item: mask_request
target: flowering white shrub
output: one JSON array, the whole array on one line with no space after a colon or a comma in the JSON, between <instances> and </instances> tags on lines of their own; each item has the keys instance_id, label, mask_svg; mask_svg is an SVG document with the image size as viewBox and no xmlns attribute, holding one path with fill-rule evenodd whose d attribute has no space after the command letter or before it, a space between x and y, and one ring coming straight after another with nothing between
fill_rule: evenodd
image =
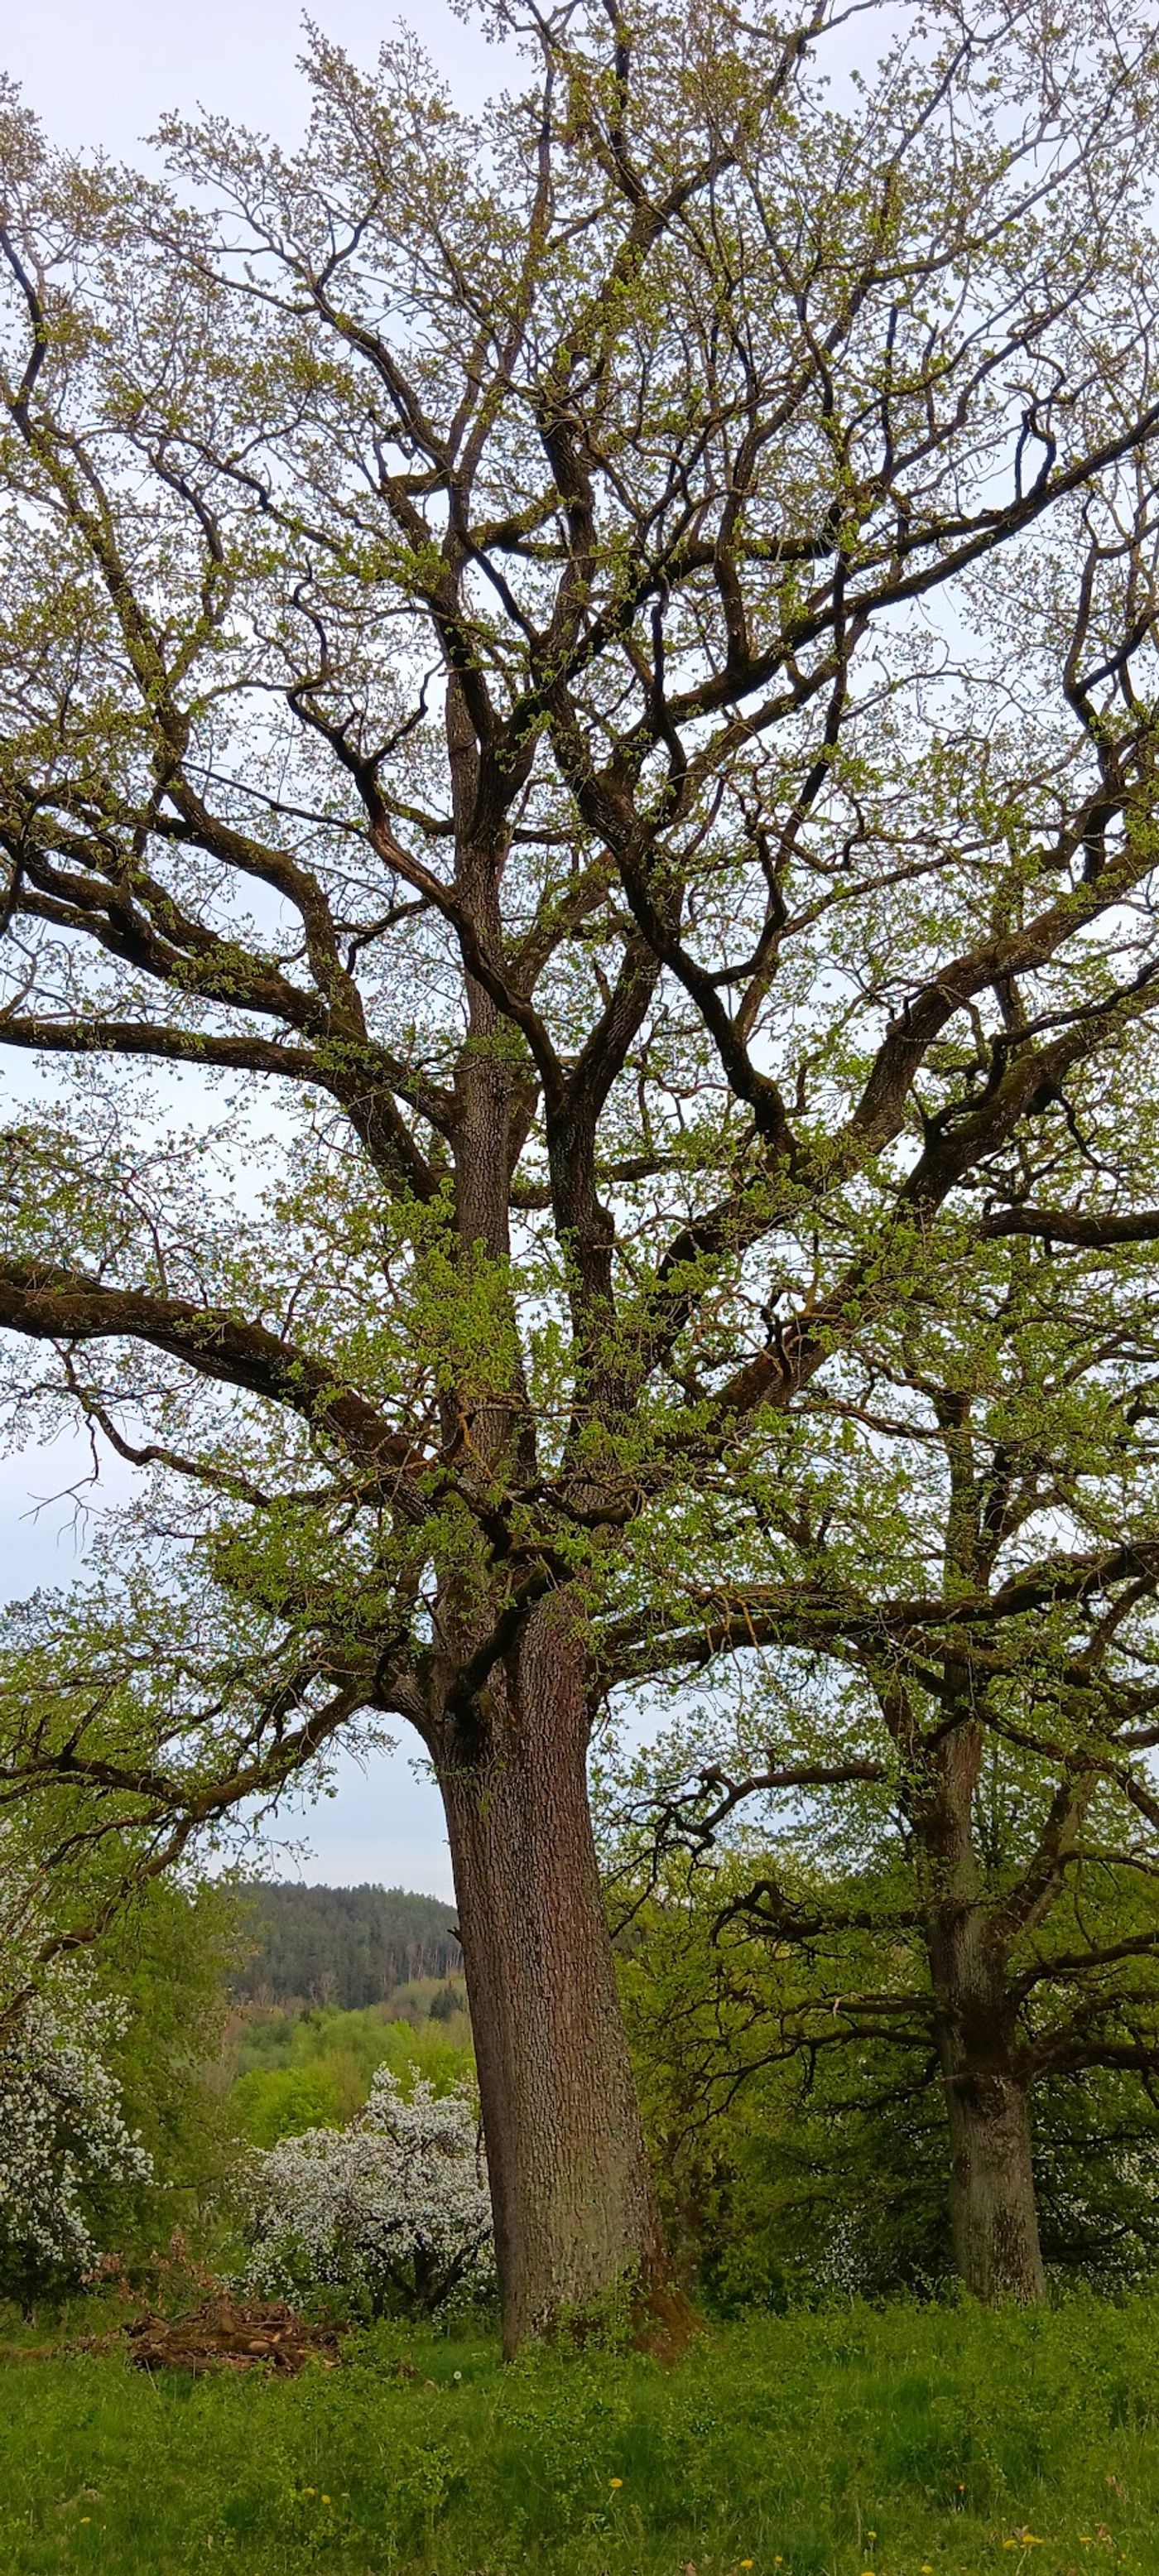
<instances>
[{"instance_id":1,"label":"flowering white shrub","mask_svg":"<svg viewBox=\"0 0 1159 2576\"><path fill-rule=\"evenodd\" d=\"M99 2185L151 2179L151 2159L124 2123L116 2083L102 2062L101 2045L119 2034L117 2008L94 1997L89 1979L76 1967L66 1976L58 1976L49 1990L32 1996L13 2014L0 2042L0 2291L23 2299L77 2281L95 2260L98 2251L85 2210L86 2195Z\"/></svg>"},{"instance_id":2,"label":"flowering white shrub","mask_svg":"<svg viewBox=\"0 0 1159 2576\"><path fill-rule=\"evenodd\" d=\"M376 2316L393 2307L427 2312L485 2290L493 2278L493 2235L485 2169L472 2102L464 2087L437 2098L429 2082L418 2078L408 2100L390 2070L378 2068L365 2110L344 2129L318 2128L285 2140L248 2158L241 2189L251 2249L244 2286L262 2294L283 2295L322 2285L364 2290Z\"/></svg>"}]
</instances>

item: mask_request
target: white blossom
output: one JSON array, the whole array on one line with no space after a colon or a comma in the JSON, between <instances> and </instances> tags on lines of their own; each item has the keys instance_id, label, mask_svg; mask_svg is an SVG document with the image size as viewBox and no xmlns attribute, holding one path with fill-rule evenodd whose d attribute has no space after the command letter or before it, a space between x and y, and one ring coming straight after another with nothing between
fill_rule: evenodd
<instances>
[{"instance_id":1,"label":"white blossom","mask_svg":"<svg viewBox=\"0 0 1159 2576\"><path fill-rule=\"evenodd\" d=\"M436 2097L429 2082L418 2078L408 2099L391 2071L381 2066L374 2075L365 2111L344 2129L316 2128L249 2157L241 2186L251 2247L244 2285L259 2292L285 2295L316 2284L365 2290L377 2315L392 2306L429 2311L483 2291L493 2280L493 2236L486 2173L472 2100L465 2086Z\"/></svg>"},{"instance_id":2,"label":"white blossom","mask_svg":"<svg viewBox=\"0 0 1159 2576\"><path fill-rule=\"evenodd\" d=\"M81 2277L98 2253L85 2210L85 2193L95 2183L149 2180L152 2160L123 2120L117 2086L100 2051L120 2030L117 2008L93 1996L91 1980L76 1966L47 1991L32 1995L13 2013L0 2045L0 2287L22 2297Z\"/></svg>"}]
</instances>

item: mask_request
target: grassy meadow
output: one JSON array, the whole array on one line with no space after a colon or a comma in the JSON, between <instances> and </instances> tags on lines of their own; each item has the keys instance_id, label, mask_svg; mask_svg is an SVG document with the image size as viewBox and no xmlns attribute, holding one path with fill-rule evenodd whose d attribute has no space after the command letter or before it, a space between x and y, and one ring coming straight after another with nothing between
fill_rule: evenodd
<instances>
[{"instance_id":1,"label":"grassy meadow","mask_svg":"<svg viewBox=\"0 0 1159 2576\"><path fill-rule=\"evenodd\" d=\"M0 2564L5 2576L173 2576L217 2566L254 2576L640 2576L898 2576L1074 2576L1074 2570L1159 2570L1159 2298L1116 2305L1081 2299L1037 2315L953 2307L851 2308L710 2327L676 2369L600 2350L499 2365L493 2337L378 2327L352 2340L342 2366L289 2381L224 2374L195 2381L130 2371L117 2356L5 2346L0 2413ZM92 2311L64 2319L64 2336L93 2323Z\"/></svg>"}]
</instances>

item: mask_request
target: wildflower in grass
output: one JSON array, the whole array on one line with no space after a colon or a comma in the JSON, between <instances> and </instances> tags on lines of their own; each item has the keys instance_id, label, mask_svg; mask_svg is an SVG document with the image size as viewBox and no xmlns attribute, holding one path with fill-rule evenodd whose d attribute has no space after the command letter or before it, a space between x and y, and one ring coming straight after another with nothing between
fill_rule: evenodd
<instances>
[{"instance_id":1,"label":"wildflower in grass","mask_svg":"<svg viewBox=\"0 0 1159 2576\"><path fill-rule=\"evenodd\" d=\"M609 2480L609 2487L614 2490L621 2488L623 2484L622 2478L618 2477L611 2477Z\"/></svg>"}]
</instances>

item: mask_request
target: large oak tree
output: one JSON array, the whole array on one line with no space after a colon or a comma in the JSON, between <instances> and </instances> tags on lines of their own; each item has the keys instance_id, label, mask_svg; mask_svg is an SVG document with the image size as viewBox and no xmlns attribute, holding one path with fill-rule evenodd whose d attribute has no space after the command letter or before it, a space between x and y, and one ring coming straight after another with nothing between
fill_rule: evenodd
<instances>
[{"instance_id":1,"label":"large oak tree","mask_svg":"<svg viewBox=\"0 0 1159 2576\"><path fill-rule=\"evenodd\" d=\"M760 1494L777 1420L974 1228L992 1174L1016 1167L1019 1135L1098 1064L1145 1045L1152 990L1157 262L1146 216L1157 119L1148 30L1086 4L1061 27L1010 4L807 16L576 1L491 13L520 53L518 86L481 117L462 114L406 39L368 76L312 37L313 123L296 158L216 121L168 128L172 187L53 159L10 97L4 127L5 382L1 842L7 857L4 1041L75 1066L76 1101L7 1135L0 1306L22 1395L74 1408L154 1480L145 1516L187 1547L166 1608L134 1571L116 1620L37 1613L25 1642L55 1673L68 1723L32 1709L12 1775L62 1779L178 1838L371 1718L416 1728L445 1797L479 2062L509 2344L662 2256L601 1910L584 1781L611 1620L619 1656L678 1555L723 1563L733 1493ZM135 1109L125 1067L227 1085L234 1143L176 1134L173 1108ZM258 1191L249 1138L282 1165ZM117 1758L126 1693L138 1732Z\"/></svg>"}]
</instances>

